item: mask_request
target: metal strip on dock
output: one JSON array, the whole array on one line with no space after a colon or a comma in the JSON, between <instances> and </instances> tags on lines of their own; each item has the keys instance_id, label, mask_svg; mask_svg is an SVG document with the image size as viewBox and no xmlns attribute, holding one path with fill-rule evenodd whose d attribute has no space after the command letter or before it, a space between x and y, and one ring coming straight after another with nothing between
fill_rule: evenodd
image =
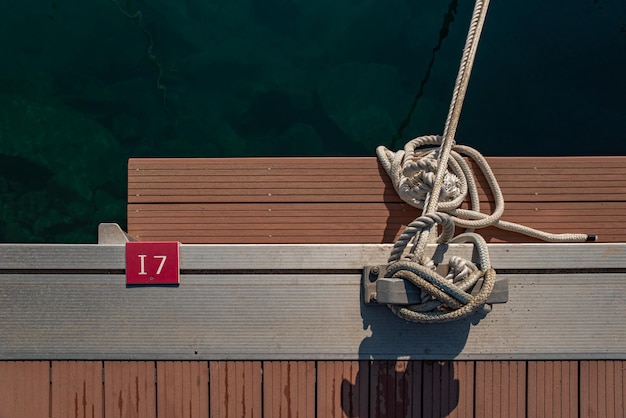
<instances>
[{"instance_id":1,"label":"metal strip on dock","mask_svg":"<svg viewBox=\"0 0 626 418\"><path fill-rule=\"evenodd\" d=\"M386 307L362 304L360 270L364 265L385 264L390 245L181 245L181 284L177 286L125 286L124 245L24 245L0 244L0 336L0 359L200 359L215 360L400 359L626 359L626 330L622 323L626 313L626 244L490 244L493 265L509 282L509 303L496 305L487 317L476 316L462 322L433 325L407 323L394 316ZM470 255L471 251L466 245L452 246L446 254Z\"/></svg>"}]
</instances>

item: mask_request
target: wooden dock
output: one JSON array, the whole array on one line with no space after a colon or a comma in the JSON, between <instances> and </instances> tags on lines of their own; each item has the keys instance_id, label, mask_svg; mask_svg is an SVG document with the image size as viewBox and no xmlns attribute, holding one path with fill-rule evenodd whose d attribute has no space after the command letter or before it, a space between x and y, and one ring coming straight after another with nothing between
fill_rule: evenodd
<instances>
[{"instance_id":1,"label":"wooden dock","mask_svg":"<svg viewBox=\"0 0 626 418\"><path fill-rule=\"evenodd\" d=\"M556 158L488 158L507 201L503 219L554 232L581 232L599 235L598 244L540 244L526 237L485 229L495 268L509 278L511 298L484 318L451 325L406 324L383 308L362 305L359 272L363 265L383 263L394 239L420 212L400 201L375 158L134 159L129 162L128 233L142 241L181 241L182 283L178 288L129 288L124 286L124 247L116 244L55 246L0 245L0 328L4 341L0 346L0 417L446 417L623 417L626 413L626 333L624 325L626 282L626 157L564 157ZM481 201L489 208L490 196L481 191Z\"/></svg>"}]
</instances>

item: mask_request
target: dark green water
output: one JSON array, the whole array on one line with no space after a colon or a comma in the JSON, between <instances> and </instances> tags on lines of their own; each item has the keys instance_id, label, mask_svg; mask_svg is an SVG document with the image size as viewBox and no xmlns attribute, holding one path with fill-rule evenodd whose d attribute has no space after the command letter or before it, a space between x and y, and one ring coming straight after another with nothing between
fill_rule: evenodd
<instances>
[{"instance_id":1,"label":"dark green water","mask_svg":"<svg viewBox=\"0 0 626 418\"><path fill-rule=\"evenodd\" d=\"M125 223L126 161L131 156L185 156L189 157L374 155L376 145L399 147L413 137L442 131L473 4L469 1L347 0L341 2L326 0L0 0L0 39L3 58L0 67L0 242L95 242L98 222ZM456 141L478 148L484 155L626 155L626 0L495 0L491 3Z\"/></svg>"}]
</instances>

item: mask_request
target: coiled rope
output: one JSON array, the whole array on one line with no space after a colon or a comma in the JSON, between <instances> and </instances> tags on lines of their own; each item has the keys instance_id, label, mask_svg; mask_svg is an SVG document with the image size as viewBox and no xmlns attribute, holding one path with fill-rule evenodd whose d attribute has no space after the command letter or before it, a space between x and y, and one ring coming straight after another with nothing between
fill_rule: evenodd
<instances>
[{"instance_id":1,"label":"coiled rope","mask_svg":"<svg viewBox=\"0 0 626 418\"><path fill-rule=\"evenodd\" d=\"M471 72L490 0L476 0L443 134L418 137L408 142L402 151L393 152L382 146L377 148L376 155L392 180L395 190L404 201L415 207L423 209L422 215L408 225L395 243L388 260L388 266L385 277L409 281L421 289L421 303L410 305L389 305L393 312L405 320L424 323L445 322L464 318L476 312L487 313L492 309L486 302L495 284L496 272L491 266L486 241L472 230L491 226L523 234L550 242L582 242L596 239L586 234L552 234L500 219L504 210L504 199L495 176L484 157L473 148L456 144L454 139ZM425 250L431 233L437 234L437 224L442 228L437 241L442 244L453 243L473 243L479 255L479 265L457 257L452 257L449 262L449 273L444 277L436 272L433 260L426 257ZM482 213L476 184L470 167L464 157L474 161L486 179L495 201L495 206L491 214ZM455 226L469 229L466 233L454 237ZM459 207L469 197L469 210ZM405 256L406 248L412 240L414 245Z\"/></svg>"}]
</instances>

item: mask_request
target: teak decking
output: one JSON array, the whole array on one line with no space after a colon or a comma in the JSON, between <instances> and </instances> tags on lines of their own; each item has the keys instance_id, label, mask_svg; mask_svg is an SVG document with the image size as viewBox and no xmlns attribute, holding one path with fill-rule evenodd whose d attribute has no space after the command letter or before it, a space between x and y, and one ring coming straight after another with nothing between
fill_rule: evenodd
<instances>
[{"instance_id":1,"label":"teak decking","mask_svg":"<svg viewBox=\"0 0 626 418\"><path fill-rule=\"evenodd\" d=\"M625 358L599 360L539 358L523 360L362 360L354 359L169 361L159 360L121 361L116 359L92 361L0 361L0 417L123 417L254 416L275 417L426 417L437 416L482 417L568 417L623 416L626 390ZM386 176L373 158L322 158L286 159L258 158L252 159L136 159L129 162L128 232L142 240L179 240L184 243L388 243L419 213L398 200ZM553 232L582 232L598 234L601 242L626 242L626 158L618 157L577 158L489 158L507 201L504 218ZM491 242L530 242L526 238L489 230L484 232ZM623 322L623 316L598 320Z\"/></svg>"},{"instance_id":2,"label":"teak decking","mask_svg":"<svg viewBox=\"0 0 626 418\"><path fill-rule=\"evenodd\" d=\"M184 243L390 243L420 212L402 202L397 196L386 174L373 157L357 158L270 158L214 159L134 159L129 162L128 215L128 232L142 240L179 240ZM500 158L488 158L504 195L506 203L503 219L552 232L586 232L598 234L601 242L626 242L626 209L626 157ZM489 229L481 232L492 242L534 242L528 238L511 233ZM481 189L482 200L487 208L491 197ZM478 177L481 187L487 183Z\"/></svg>"}]
</instances>

